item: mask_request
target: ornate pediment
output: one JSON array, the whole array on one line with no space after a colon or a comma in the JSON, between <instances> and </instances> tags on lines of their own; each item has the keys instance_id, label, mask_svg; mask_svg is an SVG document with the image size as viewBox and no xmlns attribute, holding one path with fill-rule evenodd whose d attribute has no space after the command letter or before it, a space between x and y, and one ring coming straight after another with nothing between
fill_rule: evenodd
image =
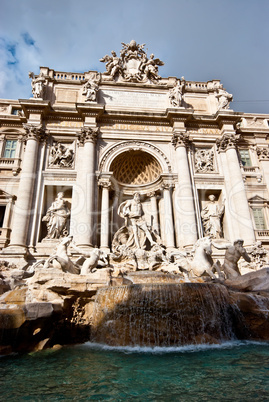
<instances>
[{"instance_id":1,"label":"ornate pediment","mask_svg":"<svg viewBox=\"0 0 269 402\"><path fill-rule=\"evenodd\" d=\"M110 52L112 56L106 55L99 60L106 63L106 72L102 75L107 77L108 79L112 79L116 81L131 82L156 83L161 79L158 73L158 66L164 65L163 62L152 54L148 57L144 49L145 44L139 45L133 39L129 44L122 43L122 49L120 52L120 57L118 57L115 51Z\"/></svg>"},{"instance_id":2,"label":"ornate pediment","mask_svg":"<svg viewBox=\"0 0 269 402\"><path fill-rule=\"evenodd\" d=\"M268 200L260 196L256 195L248 199L249 204L268 204L269 202Z\"/></svg>"}]
</instances>

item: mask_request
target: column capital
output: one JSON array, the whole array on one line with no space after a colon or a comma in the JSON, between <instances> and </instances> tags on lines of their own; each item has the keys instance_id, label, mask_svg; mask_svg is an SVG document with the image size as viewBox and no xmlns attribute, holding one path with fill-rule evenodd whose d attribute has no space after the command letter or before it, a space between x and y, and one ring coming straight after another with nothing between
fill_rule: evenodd
<instances>
[{"instance_id":1,"label":"column capital","mask_svg":"<svg viewBox=\"0 0 269 402\"><path fill-rule=\"evenodd\" d=\"M169 189L174 187L174 183L172 183L172 182L168 180L164 180L161 186L162 188L166 190L171 190Z\"/></svg>"},{"instance_id":2,"label":"column capital","mask_svg":"<svg viewBox=\"0 0 269 402\"><path fill-rule=\"evenodd\" d=\"M42 125L37 125L26 123L22 125L26 133L23 136L23 140L26 141L32 139L39 142L46 140L47 135L42 127Z\"/></svg>"},{"instance_id":3,"label":"column capital","mask_svg":"<svg viewBox=\"0 0 269 402\"><path fill-rule=\"evenodd\" d=\"M259 160L269 160L269 147L259 147L257 145L256 149L256 152Z\"/></svg>"},{"instance_id":4,"label":"column capital","mask_svg":"<svg viewBox=\"0 0 269 402\"><path fill-rule=\"evenodd\" d=\"M240 138L240 134L238 134L231 132L230 133L226 132L222 135L222 137L217 139L216 141L217 151L220 152L225 152L229 149L233 148L235 149Z\"/></svg>"},{"instance_id":5,"label":"column capital","mask_svg":"<svg viewBox=\"0 0 269 402\"><path fill-rule=\"evenodd\" d=\"M99 179L98 183L98 187L99 185L100 187L109 189L111 186L111 182L107 179Z\"/></svg>"},{"instance_id":6,"label":"column capital","mask_svg":"<svg viewBox=\"0 0 269 402\"><path fill-rule=\"evenodd\" d=\"M81 130L81 132L77 134L78 140L80 146L85 146L83 145L87 142L90 142L94 144L96 143L97 138L99 131L99 127L83 127Z\"/></svg>"},{"instance_id":7,"label":"column capital","mask_svg":"<svg viewBox=\"0 0 269 402\"><path fill-rule=\"evenodd\" d=\"M172 141L171 141L175 148L176 149L179 147L184 147L188 146L190 141L189 140L189 134L185 132L181 131L174 131L172 139Z\"/></svg>"},{"instance_id":8,"label":"column capital","mask_svg":"<svg viewBox=\"0 0 269 402\"><path fill-rule=\"evenodd\" d=\"M152 191L146 194L147 196L147 197L151 198L156 196L156 191Z\"/></svg>"}]
</instances>

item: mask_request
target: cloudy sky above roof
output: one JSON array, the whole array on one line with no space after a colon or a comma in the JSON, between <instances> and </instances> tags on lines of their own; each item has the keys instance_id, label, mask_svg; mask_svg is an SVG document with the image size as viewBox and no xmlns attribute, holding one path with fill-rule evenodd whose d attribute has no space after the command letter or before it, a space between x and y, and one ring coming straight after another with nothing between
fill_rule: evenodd
<instances>
[{"instance_id":1,"label":"cloudy sky above roof","mask_svg":"<svg viewBox=\"0 0 269 402\"><path fill-rule=\"evenodd\" d=\"M145 43L149 54L153 53L166 64L158 69L162 77L174 76L179 77L184 76L186 80L201 81L220 79L227 91L234 94L234 101L230 107L237 111L264 113L269 113L269 53L268 49L269 27L268 23L269 1L265 0L107 0L100 1L91 0L0 0L0 98L14 99L31 97L31 84L28 74L29 70L38 75L40 66L46 66L56 71L83 72L90 70L105 71L105 65L99 62L100 58L114 50L119 54L122 42L128 43L133 39L140 44Z\"/></svg>"}]
</instances>

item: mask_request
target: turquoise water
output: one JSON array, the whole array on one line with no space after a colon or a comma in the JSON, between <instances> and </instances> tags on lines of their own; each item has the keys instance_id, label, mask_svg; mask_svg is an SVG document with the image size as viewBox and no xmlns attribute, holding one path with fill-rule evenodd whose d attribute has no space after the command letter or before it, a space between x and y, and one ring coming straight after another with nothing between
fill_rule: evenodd
<instances>
[{"instance_id":1,"label":"turquoise water","mask_svg":"<svg viewBox=\"0 0 269 402\"><path fill-rule=\"evenodd\" d=\"M158 349L140 348L108 348L88 343L83 345L63 348L59 350L49 350L22 356L0 357L0 401L84 401L88 400L103 401L238 401L269 401L269 343L250 343L236 342L218 346L208 346Z\"/></svg>"}]
</instances>

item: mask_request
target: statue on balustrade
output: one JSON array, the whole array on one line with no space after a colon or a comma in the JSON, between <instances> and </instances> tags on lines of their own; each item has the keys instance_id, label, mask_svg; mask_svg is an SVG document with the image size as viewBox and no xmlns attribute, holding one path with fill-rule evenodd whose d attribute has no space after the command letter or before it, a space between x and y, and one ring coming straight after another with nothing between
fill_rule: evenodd
<instances>
[{"instance_id":1,"label":"statue on balustrade","mask_svg":"<svg viewBox=\"0 0 269 402\"><path fill-rule=\"evenodd\" d=\"M229 93L225 90L221 88L220 87L217 91L217 94L215 95L218 100L218 110L224 109L228 109L231 101L233 100L233 95Z\"/></svg>"},{"instance_id":2,"label":"statue on balustrade","mask_svg":"<svg viewBox=\"0 0 269 402\"><path fill-rule=\"evenodd\" d=\"M96 102L97 100L97 93L99 89L99 86L101 78L101 74L95 74L97 75L92 75L89 80L85 83L83 87L82 94L86 96L86 102Z\"/></svg>"},{"instance_id":3,"label":"statue on balustrade","mask_svg":"<svg viewBox=\"0 0 269 402\"><path fill-rule=\"evenodd\" d=\"M220 206L218 202L216 201L216 197L213 195L209 195L209 202L203 209L201 213L201 216L204 229L205 236L208 236L215 239L219 239L219 238L223 237L222 230L222 219L224 212L224 203Z\"/></svg>"},{"instance_id":4,"label":"statue on balustrade","mask_svg":"<svg viewBox=\"0 0 269 402\"><path fill-rule=\"evenodd\" d=\"M170 102L173 107L181 107L183 102L183 95L185 91L185 88L186 82L184 77L182 77L180 81L179 79L176 84L169 92L169 98Z\"/></svg>"},{"instance_id":5,"label":"statue on balustrade","mask_svg":"<svg viewBox=\"0 0 269 402\"><path fill-rule=\"evenodd\" d=\"M67 205L67 202L63 198L63 193L59 192L55 200L52 204L47 211L46 215L43 217L42 221L47 223L47 234L46 239L58 239L68 234L67 225L67 221L70 215L70 210Z\"/></svg>"},{"instance_id":6,"label":"statue on balustrade","mask_svg":"<svg viewBox=\"0 0 269 402\"><path fill-rule=\"evenodd\" d=\"M29 72L29 78L33 79L32 80L31 84L32 88L32 93L34 98L38 98L43 99L43 94L46 81L46 80L43 73L39 74L36 78L33 72Z\"/></svg>"}]
</instances>

